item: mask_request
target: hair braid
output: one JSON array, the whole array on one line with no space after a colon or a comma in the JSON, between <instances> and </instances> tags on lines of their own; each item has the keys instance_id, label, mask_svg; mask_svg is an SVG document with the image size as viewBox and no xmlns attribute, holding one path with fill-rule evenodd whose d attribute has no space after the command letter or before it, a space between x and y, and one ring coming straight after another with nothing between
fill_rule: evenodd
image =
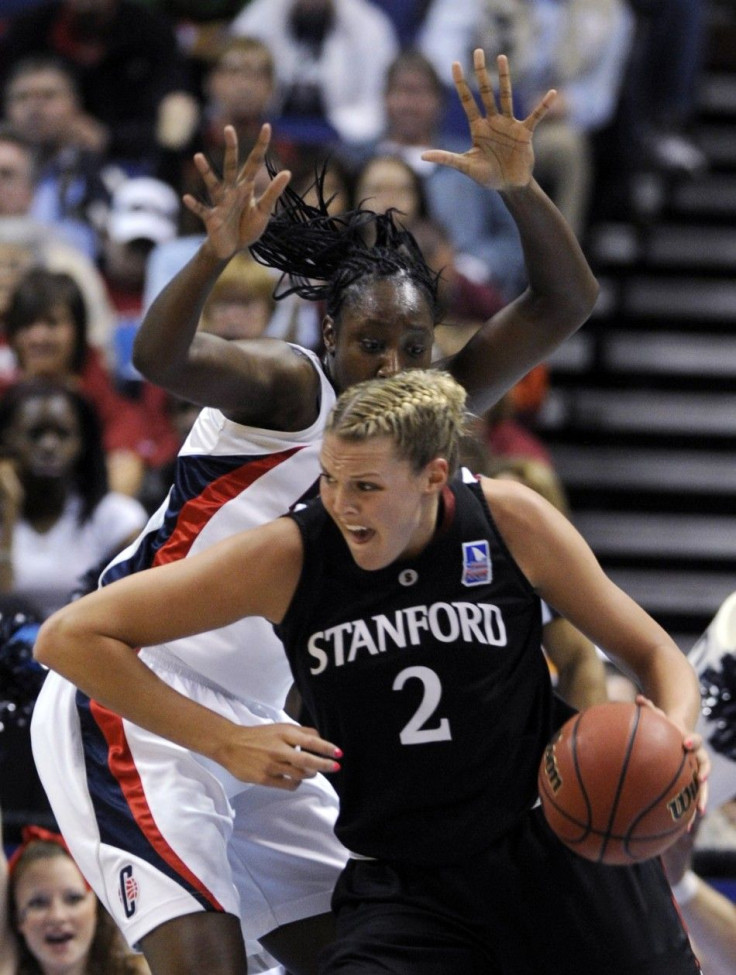
<instances>
[{"instance_id":1,"label":"hair braid","mask_svg":"<svg viewBox=\"0 0 736 975\"><path fill-rule=\"evenodd\" d=\"M418 471L437 455L445 456L453 471L457 464L461 439L466 433L466 391L448 373L437 370L410 369L387 378L369 380L351 387L341 394L328 419L326 431L348 440L363 441L379 436L387 436L393 439L400 457L409 461Z\"/></svg>"},{"instance_id":2,"label":"hair braid","mask_svg":"<svg viewBox=\"0 0 736 975\"><path fill-rule=\"evenodd\" d=\"M325 300L328 314L337 319L351 287L366 278L377 279L404 275L424 292L430 304L434 321L438 322L437 287L439 276L428 266L413 235L396 221L393 211L379 213L361 207L335 215L328 213L329 200L323 198L326 164L315 177L316 205L310 204L292 188L287 186L264 233L250 248L253 258L260 263L284 272L273 294L277 300L294 293L310 301ZM271 177L277 172L269 160L267 167Z\"/></svg>"}]
</instances>

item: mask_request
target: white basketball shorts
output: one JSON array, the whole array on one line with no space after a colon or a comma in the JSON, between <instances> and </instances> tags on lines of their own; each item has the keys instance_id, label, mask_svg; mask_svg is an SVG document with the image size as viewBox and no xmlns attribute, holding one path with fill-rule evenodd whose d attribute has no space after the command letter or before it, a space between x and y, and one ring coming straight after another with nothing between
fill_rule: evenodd
<instances>
[{"instance_id":1,"label":"white basketball shorts","mask_svg":"<svg viewBox=\"0 0 736 975\"><path fill-rule=\"evenodd\" d=\"M254 940L284 924L329 911L332 890L348 855L332 832L338 806L335 791L323 775L304 781L295 792L241 783L213 762L145 731L92 702L58 674L49 673L36 703L31 727L34 758L58 824L82 872L133 947L161 922L203 910L230 912L241 918L245 940ZM148 661L161 678L188 697L244 726L292 719L262 705L245 703L183 672Z\"/></svg>"}]
</instances>

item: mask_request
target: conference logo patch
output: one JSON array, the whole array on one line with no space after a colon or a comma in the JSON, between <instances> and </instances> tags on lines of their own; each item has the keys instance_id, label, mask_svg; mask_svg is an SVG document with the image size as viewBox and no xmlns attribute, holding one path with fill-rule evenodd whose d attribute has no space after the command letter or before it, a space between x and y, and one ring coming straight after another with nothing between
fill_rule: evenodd
<instances>
[{"instance_id":1,"label":"conference logo patch","mask_svg":"<svg viewBox=\"0 0 736 975\"><path fill-rule=\"evenodd\" d=\"M475 541L462 543L463 560L462 585L469 587L487 584L492 581L492 568L489 543L487 538Z\"/></svg>"}]
</instances>

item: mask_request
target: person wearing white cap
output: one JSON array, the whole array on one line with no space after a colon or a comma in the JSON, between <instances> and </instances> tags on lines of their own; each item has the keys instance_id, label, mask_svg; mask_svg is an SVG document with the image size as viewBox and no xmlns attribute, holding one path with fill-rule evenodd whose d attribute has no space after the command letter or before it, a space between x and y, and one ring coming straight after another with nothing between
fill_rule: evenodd
<instances>
[{"instance_id":1,"label":"person wearing white cap","mask_svg":"<svg viewBox=\"0 0 736 975\"><path fill-rule=\"evenodd\" d=\"M132 345L143 316L143 298L146 264L150 251L158 244L173 240L177 236L180 205L178 195L168 183L149 176L127 177L113 192L102 238L100 265L116 316L114 335L114 371L118 384L135 398L146 414L147 440L143 447L147 464L155 468L171 459L178 449L179 439L169 417L164 391L145 381L131 363Z\"/></svg>"},{"instance_id":2,"label":"person wearing white cap","mask_svg":"<svg viewBox=\"0 0 736 975\"><path fill-rule=\"evenodd\" d=\"M127 178L114 190L106 226L107 235L117 244L127 244L137 240L150 241L152 245L173 239L177 234L180 205L178 196L172 187L160 180L149 176Z\"/></svg>"}]
</instances>

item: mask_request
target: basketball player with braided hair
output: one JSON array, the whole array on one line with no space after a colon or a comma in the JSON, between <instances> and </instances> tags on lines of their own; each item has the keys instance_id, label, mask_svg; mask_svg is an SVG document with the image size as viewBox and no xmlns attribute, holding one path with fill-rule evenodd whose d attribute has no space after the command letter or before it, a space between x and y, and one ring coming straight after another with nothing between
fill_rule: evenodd
<instances>
[{"instance_id":1,"label":"basketball player with braided hair","mask_svg":"<svg viewBox=\"0 0 736 975\"><path fill-rule=\"evenodd\" d=\"M235 131L228 127L222 177L215 174L202 156L194 157L208 194L207 204L186 195L183 202L203 221L208 235L198 251L154 301L137 335L133 361L147 378L204 407L180 453L171 491L138 540L102 573L102 586L153 565L185 560L235 532L276 518L315 492L321 434L336 393L364 380L430 364L437 309L436 278L397 216L365 208L332 218L319 187L314 207L288 188L289 173L276 172L260 198L253 185L266 157L270 132L266 127L241 168ZM286 716L282 706L292 679L282 647L266 619L248 618L210 632L142 649L137 659L164 689L173 687L241 725L241 750L250 756L250 771L236 778L196 752L166 739L163 706L144 727L52 674L36 704L33 726L34 754L57 820L89 882L105 900L131 944L139 943L155 975L241 975L246 965L243 939L258 940L295 975L313 973L317 950L331 934L330 896L347 854L333 834L338 798L324 774L334 761L327 745ZM475 411L482 411L588 318L597 294L597 283L570 228L533 179L532 134L553 99L550 92L522 122L513 117L508 64L499 58L499 109L481 51L475 57L480 109L458 65L455 82L469 121L473 146L462 156L434 150L427 158L455 167L502 196L517 221L527 260L529 288L495 315L459 353L441 364L465 386ZM258 259L286 275L280 291L325 301L324 364L305 349L277 340L230 341L196 330L209 291L229 259L247 246ZM137 881L138 898L118 897L122 874Z\"/></svg>"},{"instance_id":2,"label":"basketball player with braided hair","mask_svg":"<svg viewBox=\"0 0 736 975\"><path fill-rule=\"evenodd\" d=\"M89 694L146 725L156 711L160 732L248 779L252 762L239 746L242 730L236 722L166 688L165 697L133 650L256 614L270 620L281 637L298 687L320 729L313 747L332 758L340 806L335 830L352 855L338 882L334 900L338 936L320 957L320 975L390 972L400 975L696 975L700 971L658 860L618 868L594 863L573 853L550 832L536 803L536 769L556 725L549 671L541 649L541 598L553 605L639 680L642 705L661 708L697 759L701 784L709 772L708 756L693 729L700 709L697 677L685 657L658 624L607 578L580 534L554 507L522 484L454 472L465 421L465 391L448 374L431 370L413 370L359 384L343 392L326 423L321 452L320 498L269 524L236 535L198 555L127 578L69 605L43 626L35 650L40 661L65 673Z\"/></svg>"}]
</instances>

